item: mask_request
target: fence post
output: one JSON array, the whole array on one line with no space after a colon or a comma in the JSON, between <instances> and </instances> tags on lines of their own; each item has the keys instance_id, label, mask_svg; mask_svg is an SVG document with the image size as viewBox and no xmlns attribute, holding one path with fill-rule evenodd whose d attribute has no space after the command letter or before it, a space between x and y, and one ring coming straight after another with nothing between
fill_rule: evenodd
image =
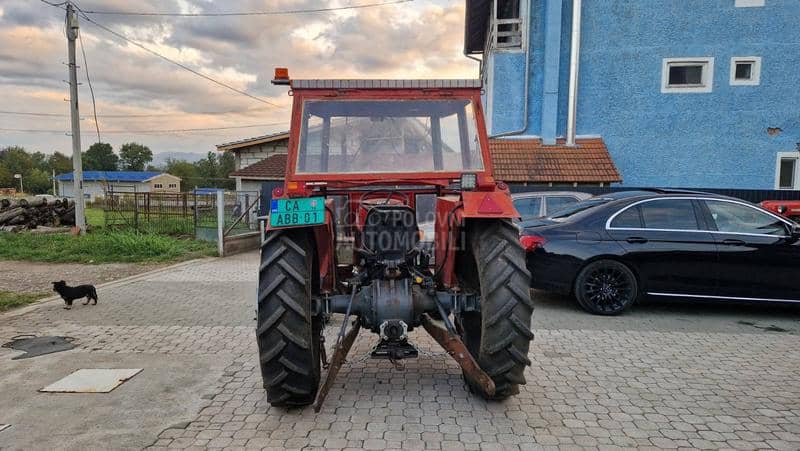
<instances>
[{"instance_id":1,"label":"fence post","mask_svg":"<svg viewBox=\"0 0 800 451\"><path fill-rule=\"evenodd\" d=\"M218 248L218 253L220 257L224 257L224 208L225 204L224 191L220 190L216 191L217 215L217 226Z\"/></svg>"}]
</instances>

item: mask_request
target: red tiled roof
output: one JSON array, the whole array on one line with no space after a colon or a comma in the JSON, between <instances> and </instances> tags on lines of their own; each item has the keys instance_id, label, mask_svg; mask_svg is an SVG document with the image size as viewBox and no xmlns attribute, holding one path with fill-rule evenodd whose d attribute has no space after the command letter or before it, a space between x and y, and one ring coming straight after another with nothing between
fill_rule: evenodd
<instances>
[{"instance_id":1,"label":"red tiled roof","mask_svg":"<svg viewBox=\"0 0 800 451\"><path fill-rule=\"evenodd\" d=\"M494 169L494 177L505 182L553 183L604 183L621 182L621 178L616 168L605 144L601 138L578 139L575 147L564 146L563 139L555 145L543 145L540 139L490 139L490 148Z\"/></svg>"},{"instance_id":2,"label":"red tiled roof","mask_svg":"<svg viewBox=\"0 0 800 451\"><path fill-rule=\"evenodd\" d=\"M578 139L575 147L569 147L560 142L556 145L543 145L539 139L492 139L490 143L495 179L508 182L549 183L608 183L621 182L621 178L602 139ZM274 154L263 160L234 172L229 176L250 179L261 179L265 180L284 179L287 159L287 154Z\"/></svg>"},{"instance_id":3,"label":"red tiled roof","mask_svg":"<svg viewBox=\"0 0 800 451\"><path fill-rule=\"evenodd\" d=\"M286 170L287 158L287 154L273 154L263 160L241 169L230 173L229 177L241 177L247 179L266 179L264 180L284 179Z\"/></svg>"}]
</instances>

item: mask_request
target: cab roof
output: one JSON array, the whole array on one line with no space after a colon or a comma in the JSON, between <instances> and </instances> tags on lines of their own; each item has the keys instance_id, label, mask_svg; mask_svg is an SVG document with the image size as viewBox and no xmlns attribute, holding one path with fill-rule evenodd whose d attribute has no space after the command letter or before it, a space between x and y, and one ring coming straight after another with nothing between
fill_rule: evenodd
<instances>
[{"instance_id":1,"label":"cab roof","mask_svg":"<svg viewBox=\"0 0 800 451\"><path fill-rule=\"evenodd\" d=\"M290 83L293 89L446 89L469 88L482 88L482 83L480 79L363 79L310 79L304 80L292 79Z\"/></svg>"}]
</instances>

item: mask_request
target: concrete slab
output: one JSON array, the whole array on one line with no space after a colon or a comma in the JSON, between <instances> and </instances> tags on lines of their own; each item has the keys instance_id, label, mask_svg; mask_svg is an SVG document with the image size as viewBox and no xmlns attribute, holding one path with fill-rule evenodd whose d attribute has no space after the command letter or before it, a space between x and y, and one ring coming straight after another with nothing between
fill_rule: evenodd
<instances>
[{"instance_id":1,"label":"concrete slab","mask_svg":"<svg viewBox=\"0 0 800 451\"><path fill-rule=\"evenodd\" d=\"M133 353L88 353L75 350L26 360L5 361L0 364L0 379L3 387L0 391L0 414L4 422L14 426L0 433L0 449L58 449L62 450L111 449L141 449L153 444L163 429L192 420L209 401L203 397L215 392L215 385L234 357L225 354L213 355L173 355ZM144 369L144 373L127 381L122 387L103 395L71 395L38 392L40 388L59 376L80 368L115 366Z\"/></svg>"},{"instance_id":2,"label":"concrete slab","mask_svg":"<svg viewBox=\"0 0 800 451\"><path fill-rule=\"evenodd\" d=\"M120 385L142 371L140 367L139 369L80 369L65 377L39 390L41 392L68 393L108 393L112 391Z\"/></svg>"}]
</instances>

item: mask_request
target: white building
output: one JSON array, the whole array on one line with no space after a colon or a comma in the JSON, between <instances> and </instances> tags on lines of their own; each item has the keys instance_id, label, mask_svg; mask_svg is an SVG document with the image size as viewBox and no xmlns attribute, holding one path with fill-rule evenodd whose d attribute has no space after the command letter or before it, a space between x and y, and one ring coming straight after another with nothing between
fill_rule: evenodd
<instances>
[{"instance_id":1,"label":"white building","mask_svg":"<svg viewBox=\"0 0 800 451\"><path fill-rule=\"evenodd\" d=\"M167 173L144 171L83 171L83 177L84 197L88 200L92 201L98 198L102 198L107 191L112 190L116 192L150 192L179 193L181 189L181 178ZM58 196L63 197L74 197L73 191L74 185L72 172L56 176L58 184Z\"/></svg>"}]
</instances>

